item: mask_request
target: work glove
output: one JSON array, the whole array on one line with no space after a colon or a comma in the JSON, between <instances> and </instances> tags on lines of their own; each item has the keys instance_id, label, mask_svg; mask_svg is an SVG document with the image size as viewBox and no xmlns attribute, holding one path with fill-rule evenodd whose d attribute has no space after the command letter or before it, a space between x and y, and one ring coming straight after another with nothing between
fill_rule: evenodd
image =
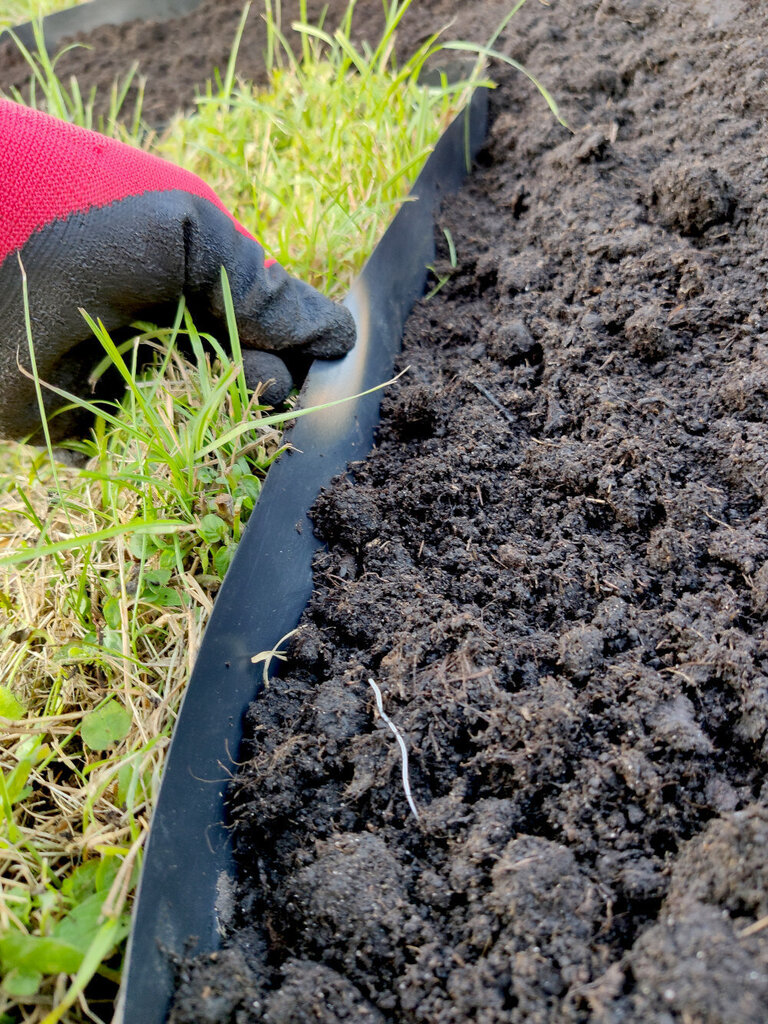
<instances>
[{"instance_id":1,"label":"work glove","mask_svg":"<svg viewBox=\"0 0 768 1024\"><path fill-rule=\"evenodd\" d=\"M162 323L183 294L192 313L206 327L225 322L221 267L227 270L248 379L274 380L266 398L272 405L284 398L294 383L284 361L307 364L307 357L339 358L354 345L355 327L351 314L265 257L262 247L227 211L214 192L199 177L145 152L0 98L0 436L41 442L40 415L34 382L22 370L31 370L24 316L21 263L27 278L33 342L39 379L74 394L94 398L87 378L104 353L79 311L81 307L113 333L139 319ZM44 387L43 394L53 442L84 434L88 426L79 410L52 415L66 403Z\"/></svg>"}]
</instances>

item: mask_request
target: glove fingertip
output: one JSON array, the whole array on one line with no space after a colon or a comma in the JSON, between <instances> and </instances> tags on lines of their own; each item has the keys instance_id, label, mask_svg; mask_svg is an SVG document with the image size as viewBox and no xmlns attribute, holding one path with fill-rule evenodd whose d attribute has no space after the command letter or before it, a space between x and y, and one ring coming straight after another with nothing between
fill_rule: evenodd
<instances>
[{"instance_id":1,"label":"glove fingertip","mask_svg":"<svg viewBox=\"0 0 768 1024\"><path fill-rule=\"evenodd\" d=\"M286 399L293 388L294 384L292 376L283 360L271 353L249 349L242 349L243 370L246 382L250 390L255 390L260 384L267 383L267 387L263 390L261 398L264 404L273 405L279 405Z\"/></svg>"},{"instance_id":2,"label":"glove fingertip","mask_svg":"<svg viewBox=\"0 0 768 1024\"><path fill-rule=\"evenodd\" d=\"M319 358L338 358L346 354L353 348L357 338L357 330L355 321L349 309L345 306L335 303L329 303L329 308L324 319L322 330L318 331L307 347L308 352L312 355Z\"/></svg>"}]
</instances>

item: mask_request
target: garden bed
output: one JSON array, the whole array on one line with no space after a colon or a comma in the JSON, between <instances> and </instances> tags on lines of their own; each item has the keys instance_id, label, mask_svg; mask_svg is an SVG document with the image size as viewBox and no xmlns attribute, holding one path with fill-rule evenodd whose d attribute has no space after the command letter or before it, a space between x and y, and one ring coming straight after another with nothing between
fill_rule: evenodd
<instances>
[{"instance_id":1,"label":"garden bed","mask_svg":"<svg viewBox=\"0 0 768 1024\"><path fill-rule=\"evenodd\" d=\"M286 672L251 707L249 743L230 799L243 878L237 903L241 931L228 949L185 973L174 1021L270 1020L509 1021L763 1021L768 1010L765 766L768 543L765 528L768 376L764 301L767 263L765 92L759 88L760 19L744 5L602 5L525 7L516 21L511 51L548 82L575 132L568 135L521 79L506 75L493 100L495 120L481 166L441 219L458 253L458 266L440 293L420 305L407 325L402 365L412 369L386 397L377 450L318 502L311 518L330 549L316 560L314 594ZM420 818L408 810L395 739L377 718L369 676L410 749L410 782Z\"/></svg>"},{"instance_id":2,"label":"garden bed","mask_svg":"<svg viewBox=\"0 0 768 1024\"><path fill-rule=\"evenodd\" d=\"M761 11L742 2L540 4L530 0L512 23L504 48L546 81L574 132L560 128L525 78L500 70L489 140L469 185L441 212L439 273L449 279L408 321L401 364L410 371L386 395L376 451L320 500L311 518L329 548L316 558L314 595L282 676L254 703L231 802L241 879L235 926L225 949L182 968L175 1024L260 1020L410 1022L658 1021L757 1024L768 1017L768 808L766 802L768 551L764 505L768 490L768 416L766 55ZM463 7L461 34L483 39L509 5L489 0ZM415 818L405 798L398 745L377 716L369 677L408 746ZM417 3L409 16L413 41L459 5Z\"/></svg>"}]
</instances>

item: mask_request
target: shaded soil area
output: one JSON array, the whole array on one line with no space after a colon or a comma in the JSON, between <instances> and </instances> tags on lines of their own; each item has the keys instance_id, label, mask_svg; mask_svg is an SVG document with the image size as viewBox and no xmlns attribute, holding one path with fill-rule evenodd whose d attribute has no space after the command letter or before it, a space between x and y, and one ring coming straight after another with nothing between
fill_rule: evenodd
<instances>
[{"instance_id":1,"label":"shaded soil area","mask_svg":"<svg viewBox=\"0 0 768 1024\"><path fill-rule=\"evenodd\" d=\"M503 39L502 48L545 80L573 131L559 127L525 77L499 68L488 141L467 187L440 213L438 271L449 279L408 321L401 364L411 369L386 395L376 450L320 499L311 518L328 547L315 561L316 589L282 676L255 702L230 804L242 872L237 917L225 950L182 967L174 1024L390 1022L396 1024L595 1022L602 1024L760 1024L768 1019L768 535L764 510L768 492L768 35L761 5L739 0L527 2ZM159 124L228 56L241 4L208 2L178 22L101 31L122 51L75 57L78 73L97 82L140 54L150 81L146 109ZM399 42L405 50L458 11L451 34L486 38L509 3L416 2ZM370 677L409 750L409 779L419 818L408 809L396 739L377 713ZM261 46L254 33L240 51L243 73L258 75ZM365 0L358 23L374 36L382 4Z\"/></svg>"}]
</instances>

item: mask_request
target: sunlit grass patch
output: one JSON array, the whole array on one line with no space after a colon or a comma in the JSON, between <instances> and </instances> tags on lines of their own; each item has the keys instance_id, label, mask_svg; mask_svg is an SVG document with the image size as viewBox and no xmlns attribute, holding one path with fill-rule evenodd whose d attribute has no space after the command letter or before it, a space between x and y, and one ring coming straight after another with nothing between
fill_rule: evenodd
<instances>
[{"instance_id":1,"label":"sunlit grass patch","mask_svg":"<svg viewBox=\"0 0 768 1024\"><path fill-rule=\"evenodd\" d=\"M344 292L407 192L435 142L472 90L466 80L429 89L420 84L420 73L428 57L439 47L432 38L404 65L396 68L393 56L394 24L375 48L350 42L351 21L333 35L299 22L293 26L302 33L302 57L297 60L278 24L268 16L271 75L267 89L236 82L232 64L219 88L198 99L196 117L176 119L156 148L162 154L213 182L238 219L263 242L271 256L324 291L335 296ZM410 6L410 0L390 19L392 23Z\"/></svg>"}]
</instances>

